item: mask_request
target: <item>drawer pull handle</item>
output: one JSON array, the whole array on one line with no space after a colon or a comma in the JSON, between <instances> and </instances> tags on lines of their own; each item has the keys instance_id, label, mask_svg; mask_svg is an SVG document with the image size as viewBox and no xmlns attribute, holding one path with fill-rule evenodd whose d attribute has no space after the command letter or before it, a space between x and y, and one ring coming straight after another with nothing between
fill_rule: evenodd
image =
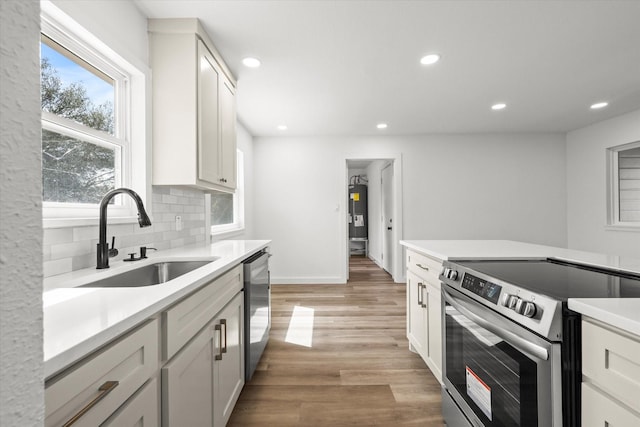
<instances>
[{"instance_id":1,"label":"drawer pull handle","mask_svg":"<svg viewBox=\"0 0 640 427\"><path fill-rule=\"evenodd\" d=\"M422 269L426 271L429 271L429 268L419 263L418 263L415 265Z\"/></svg>"},{"instance_id":2,"label":"drawer pull handle","mask_svg":"<svg viewBox=\"0 0 640 427\"><path fill-rule=\"evenodd\" d=\"M222 360L223 356L222 341L222 337L221 324L217 324L216 326L215 324L215 330L219 332L219 338L218 336L219 342L219 353L215 355L215 360Z\"/></svg>"},{"instance_id":3,"label":"drawer pull handle","mask_svg":"<svg viewBox=\"0 0 640 427\"><path fill-rule=\"evenodd\" d=\"M222 349L222 353L227 353L227 326L226 319L221 319L220 321L221 325L224 325L224 346Z\"/></svg>"},{"instance_id":4,"label":"drawer pull handle","mask_svg":"<svg viewBox=\"0 0 640 427\"><path fill-rule=\"evenodd\" d=\"M100 392L97 396L84 407L75 415L64 424L63 423L63 427L68 427L72 425L76 422L92 408L98 403L119 385L119 381L108 381L99 387L98 391Z\"/></svg>"}]
</instances>

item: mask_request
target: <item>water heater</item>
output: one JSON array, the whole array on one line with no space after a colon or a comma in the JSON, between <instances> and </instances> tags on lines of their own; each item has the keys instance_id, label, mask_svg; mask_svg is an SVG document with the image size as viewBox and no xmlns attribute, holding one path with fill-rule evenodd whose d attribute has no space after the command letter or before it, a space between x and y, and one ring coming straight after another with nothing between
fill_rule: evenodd
<instances>
[{"instance_id":1,"label":"water heater","mask_svg":"<svg viewBox=\"0 0 640 427\"><path fill-rule=\"evenodd\" d=\"M349 239L368 239L368 224L367 201L367 186L363 184L350 184L348 188L349 192L349 198L348 202L349 210Z\"/></svg>"}]
</instances>

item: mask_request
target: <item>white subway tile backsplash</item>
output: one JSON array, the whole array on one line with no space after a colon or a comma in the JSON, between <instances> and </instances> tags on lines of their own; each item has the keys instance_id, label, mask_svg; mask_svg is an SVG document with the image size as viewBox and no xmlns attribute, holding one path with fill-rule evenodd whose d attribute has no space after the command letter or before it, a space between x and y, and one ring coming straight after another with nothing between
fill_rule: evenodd
<instances>
[{"instance_id":1,"label":"white subway tile backsplash","mask_svg":"<svg viewBox=\"0 0 640 427\"><path fill-rule=\"evenodd\" d=\"M44 229L43 236L43 245L49 245L53 243L65 243L73 241L73 229L69 228L50 228Z\"/></svg>"},{"instance_id":2,"label":"white subway tile backsplash","mask_svg":"<svg viewBox=\"0 0 640 427\"><path fill-rule=\"evenodd\" d=\"M140 228L137 223L123 224L110 224L107 228L107 236L110 244L112 236L116 236L116 247L120 253L112 260L118 260L128 257L128 253L139 253L139 246L152 246L160 251L205 241L205 221L204 192L187 188L153 187L152 200L147 206L151 206L152 227ZM96 259L96 246L99 231L97 226L50 229L44 229L43 253L44 257L43 268L44 276L47 277L80 269L95 267ZM183 228L180 232L175 230L175 215L182 215Z\"/></svg>"}]
</instances>

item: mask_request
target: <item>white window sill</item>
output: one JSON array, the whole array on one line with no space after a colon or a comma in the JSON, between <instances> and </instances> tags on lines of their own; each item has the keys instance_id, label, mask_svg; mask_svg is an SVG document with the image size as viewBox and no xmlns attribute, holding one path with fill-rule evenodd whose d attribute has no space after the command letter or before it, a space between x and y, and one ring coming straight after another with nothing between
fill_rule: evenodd
<instances>
[{"instance_id":1,"label":"white window sill","mask_svg":"<svg viewBox=\"0 0 640 427\"><path fill-rule=\"evenodd\" d=\"M54 228L80 227L87 226L99 226L99 218L45 218L43 221L43 229ZM129 216L125 217L108 217L108 224L119 224L138 223L138 219L137 216ZM152 224L154 220L151 218Z\"/></svg>"},{"instance_id":2,"label":"white window sill","mask_svg":"<svg viewBox=\"0 0 640 427\"><path fill-rule=\"evenodd\" d=\"M634 232L640 232L640 223L637 225L624 225L620 224L612 225L605 225L605 230L608 231L613 231Z\"/></svg>"},{"instance_id":3,"label":"white window sill","mask_svg":"<svg viewBox=\"0 0 640 427\"><path fill-rule=\"evenodd\" d=\"M228 227L211 227L211 240L222 240L226 239L240 235L245 231L244 226L232 226Z\"/></svg>"}]
</instances>

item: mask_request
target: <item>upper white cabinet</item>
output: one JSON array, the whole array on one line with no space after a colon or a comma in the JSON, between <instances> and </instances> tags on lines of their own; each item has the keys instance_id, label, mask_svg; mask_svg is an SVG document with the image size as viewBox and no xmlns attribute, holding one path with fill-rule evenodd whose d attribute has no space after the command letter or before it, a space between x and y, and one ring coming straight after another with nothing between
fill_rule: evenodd
<instances>
[{"instance_id":1,"label":"upper white cabinet","mask_svg":"<svg viewBox=\"0 0 640 427\"><path fill-rule=\"evenodd\" d=\"M153 87L153 185L179 185L230 192L236 188L236 115L235 80L197 19L162 19L149 21L150 53Z\"/></svg>"}]
</instances>

